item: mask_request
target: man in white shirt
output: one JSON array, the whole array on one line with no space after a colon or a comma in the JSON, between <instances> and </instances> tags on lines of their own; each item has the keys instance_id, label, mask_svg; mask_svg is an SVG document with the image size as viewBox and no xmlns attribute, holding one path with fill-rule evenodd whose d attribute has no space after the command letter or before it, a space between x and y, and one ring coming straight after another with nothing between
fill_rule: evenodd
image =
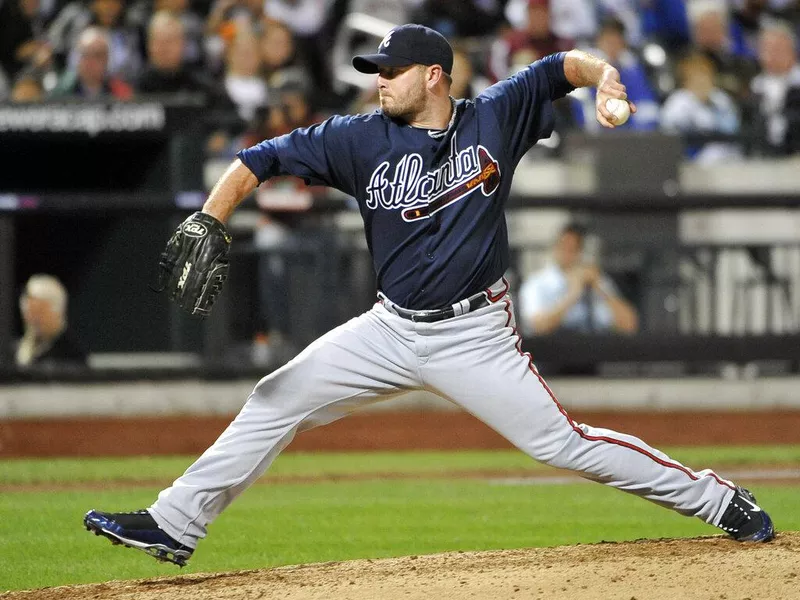
<instances>
[{"instance_id":1,"label":"man in white shirt","mask_svg":"<svg viewBox=\"0 0 800 600\"><path fill-rule=\"evenodd\" d=\"M585 232L582 227L570 223L560 232L553 249L554 262L526 279L520 289L520 314L523 334L544 335L560 330L582 333L605 332L635 333L638 328L638 317L634 308L621 297L609 277L601 272L596 265L587 263L582 260Z\"/></svg>"},{"instance_id":2,"label":"man in white shirt","mask_svg":"<svg viewBox=\"0 0 800 600\"><path fill-rule=\"evenodd\" d=\"M797 60L796 38L791 29L782 23L766 23L762 30L759 39L759 63L762 71L752 80L751 89L757 101L765 132L766 141L771 149L778 153L791 153L800 151L800 135L797 130L800 119L800 64Z\"/></svg>"},{"instance_id":3,"label":"man in white shirt","mask_svg":"<svg viewBox=\"0 0 800 600\"><path fill-rule=\"evenodd\" d=\"M662 106L660 119L662 131L672 134L724 134L733 135L739 133L741 126L738 108L732 97L716 85L717 70L713 61L703 53L695 51L685 56L679 63L677 69L680 87L672 92ZM686 146L686 154L690 159L703 164L720 163L742 158L740 144L724 141L708 141L704 143L691 143Z\"/></svg>"}]
</instances>

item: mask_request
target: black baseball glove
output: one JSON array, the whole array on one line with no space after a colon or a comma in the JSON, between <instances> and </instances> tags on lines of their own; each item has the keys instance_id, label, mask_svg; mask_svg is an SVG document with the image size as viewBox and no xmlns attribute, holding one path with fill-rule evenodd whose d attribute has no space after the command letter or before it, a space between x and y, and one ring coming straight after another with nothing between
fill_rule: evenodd
<instances>
[{"instance_id":1,"label":"black baseball glove","mask_svg":"<svg viewBox=\"0 0 800 600\"><path fill-rule=\"evenodd\" d=\"M171 237L160 257L158 283L154 289L160 292L166 289L170 297L182 309L193 315L207 316L228 275L228 253L231 241L231 237L222 223L210 215L202 212L195 212L182 223Z\"/></svg>"}]
</instances>

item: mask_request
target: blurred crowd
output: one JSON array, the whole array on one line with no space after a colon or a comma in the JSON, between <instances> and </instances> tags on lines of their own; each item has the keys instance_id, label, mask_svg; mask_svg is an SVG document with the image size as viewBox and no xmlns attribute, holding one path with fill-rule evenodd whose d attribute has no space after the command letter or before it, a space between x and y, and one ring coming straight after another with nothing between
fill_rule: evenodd
<instances>
[{"instance_id":1,"label":"blurred crowd","mask_svg":"<svg viewBox=\"0 0 800 600\"><path fill-rule=\"evenodd\" d=\"M210 137L209 152L228 155L242 145L307 124L332 113L371 111L377 103L374 92L334 85L333 48L336 32L350 12L364 13L393 23L419 22L439 30L451 40L456 51L453 96L471 96L546 54L578 47L603 57L619 68L631 98L640 108L625 128L689 133L688 156L701 161L720 161L743 153L784 154L800 151L800 67L797 50L800 3L794 0L196 0L0 0L0 100L18 103L70 98L131 100L151 94L200 94L210 107L231 115L238 124L219 129ZM596 129L591 90L580 90L560 104L557 129Z\"/></svg>"},{"instance_id":2,"label":"blurred crowd","mask_svg":"<svg viewBox=\"0 0 800 600\"><path fill-rule=\"evenodd\" d=\"M191 95L205 102L208 131L206 150L211 157L230 158L240 149L339 113L369 112L378 107L377 92L337 81L335 60L347 60L354 52L373 52L382 36L354 35L345 55L336 52L338 36L351 13L365 14L389 23L419 22L442 32L454 47L452 96L469 98L547 54L579 47L604 58L617 67L638 110L622 129L683 134L686 157L703 163L725 161L741 156L776 156L800 153L800 68L797 39L800 29L800 0L0 0L0 101L18 104L52 101L123 101ZM566 229L556 240L554 265L526 279L522 296L523 329L540 333L571 327L580 331L637 331L638 313L598 268L577 263L585 234L579 229ZM321 236L298 229L289 217L262 212L254 243L265 254L259 264L260 305L255 362L268 362L275 340L291 338L288 297L274 292L287 289L288 255L270 251L302 246ZM21 367L46 360L86 360L66 327L66 292L57 281L36 275L20 299L25 329L17 347L16 360ZM573 130L609 135L596 123L593 90L582 89L557 102L555 139ZM284 178L268 181L263 192L317 193L298 180ZM539 152L558 152L557 143L543 143Z\"/></svg>"}]
</instances>

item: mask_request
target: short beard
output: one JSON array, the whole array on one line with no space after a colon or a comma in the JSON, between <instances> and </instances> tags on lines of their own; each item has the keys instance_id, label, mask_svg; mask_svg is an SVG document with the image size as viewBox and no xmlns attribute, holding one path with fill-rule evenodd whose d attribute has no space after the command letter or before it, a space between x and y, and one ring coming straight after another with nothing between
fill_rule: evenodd
<instances>
[{"instance_id":1,"label":"short beard","mask_svg":"<svg viewBox=\"0 0 800 600\"><path fill-rule=\"evenodd\" d=\"M393 103L391 107L387 107L381 101L381 107L384 114L389 117L406 121L410 121L425 108L426 98L426 91L423 83L424 79L424 69L420 69L419 85L413 88L409 94L402 98L392 96Z\"/></svg>"}]
</instances>

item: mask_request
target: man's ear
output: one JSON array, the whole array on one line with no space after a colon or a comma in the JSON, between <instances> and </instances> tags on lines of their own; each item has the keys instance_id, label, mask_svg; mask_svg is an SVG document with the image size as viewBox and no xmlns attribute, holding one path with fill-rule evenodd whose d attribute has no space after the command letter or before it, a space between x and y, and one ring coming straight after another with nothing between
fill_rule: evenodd
<instances>
[{"instance_id":1,"label":"man's ear","mask_svg":"<svg viewBox=\"0 0 800 600\"><path fill-rule=\"evenodd\" d=\"M443 77L443 71L440 65L433 65L428 67L427 66L426 80L426 84L429 89L433 89Z\"/></svg>"}]
</instances>

